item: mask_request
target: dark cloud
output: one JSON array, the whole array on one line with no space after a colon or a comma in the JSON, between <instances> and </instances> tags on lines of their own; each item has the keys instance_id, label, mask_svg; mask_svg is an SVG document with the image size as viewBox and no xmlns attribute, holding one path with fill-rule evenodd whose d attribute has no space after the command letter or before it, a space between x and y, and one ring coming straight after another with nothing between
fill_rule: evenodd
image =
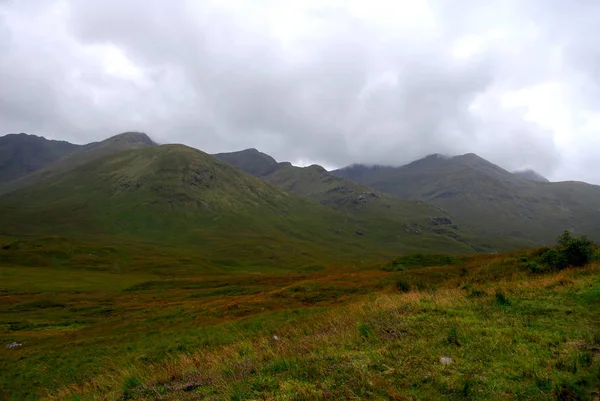
<instances>
[{"instance_id":1,"label":"dark cloud","mask_svg":"<svg viewBox=\"0 0 600 401\"><path fill-rule=\"evenodd\" d=\"M127 130L144 130L160 142L183 142L210 152L256 147L280 160L315 162L334 167L356 162L402 164L431 153L456 154L475 152L509 169L531 168L556 179L586 179L600 184L600 165L590 144L597 144L598 78L600 28L594 23L600 7L590 0L571 3L538 0L485 3L478 1L327 1L251 2L229 0L200 2L75 0L49 1L42 7L32 1L0 2L0 78L8 84L0 86L0 132L26 131L85 143Z\"/></svg>"}]
</instances>

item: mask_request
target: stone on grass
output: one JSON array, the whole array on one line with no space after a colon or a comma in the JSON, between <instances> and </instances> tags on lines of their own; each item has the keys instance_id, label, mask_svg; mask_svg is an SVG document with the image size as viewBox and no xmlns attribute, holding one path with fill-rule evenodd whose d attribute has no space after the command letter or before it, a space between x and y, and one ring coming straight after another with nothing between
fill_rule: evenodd
<instances>
[{"instance_id":1,"label":"stone on grass","mask_svg":"<svg viewBox=\"0 0 600 401\"><path fill-rule=\"evenodd\" d=\"M454 363L454 360L452 358L448 357L441 357L440 360L441 363L445 365L450 365Z\"/></svg>"}]
</instances>

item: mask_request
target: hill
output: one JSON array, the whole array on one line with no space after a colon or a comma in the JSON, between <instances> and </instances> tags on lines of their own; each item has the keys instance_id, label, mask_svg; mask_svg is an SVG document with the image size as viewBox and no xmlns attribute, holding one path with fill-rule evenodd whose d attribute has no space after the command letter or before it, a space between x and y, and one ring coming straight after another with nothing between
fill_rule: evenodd
<instances>
[{"instance_id":1,"label":"hill","mask_svg":"<svg viewBox=\"0 0 600 401\"><path fill-rule=\"evenodd\" d=\"M408 201L380 192L361 184L333 175L320 166L297 167L288 162L278 163L270 156L253 149L243 151L217 154L215 156L250 174L260 177L265 181L281 189L312 200L330 208L347 214L362 221L376 223L395 231L403 231L419 235L428 232L448 237L469 244L474 251L490 251L483 242L473 236L469 228L440 208L420 202Z\"/></svg>"},{"instance_id":2,"label":"hill","mask_svg":"<svg viewBox=\"0 0 600 401\"><path fill-rule=\"evenodd\" d=\"M21 133L22 134L10 134L0 137L0 185L9 181L17 179L42 168L56 161L65 156L78 150L81 146L64 141L49 140L38 136Z\"/></svg>"},{"instance_id":3,"label":"hill","mask_svg":"<svg viewBox=\"0 0 600 401\"><path fill-rule=\"evenodd\" d=\"M596 240L600 241L600 227L595 222L600 221L600 187L576 182L551 183L532 181L511 173L474 154L451 157L432 155L401 167L354 165L333 171L335 175L360 182L373 188L405 199L423 201L444 209L451 215L465 222L479 234L486 237L528 241L531 245L549 243L564 229L569 229L579 234L587 234Z\"/></svg>"},{"instance_id":4,"label":"hill","mask_svg":"<svg viewBox=\"0 0 600 401\"><path fill-rule=\"evenodd\" d=\"M92 161L78 167L0 197L0 216L3 234L15 236L59 235L71 238L96 238L102 240L152 241L156 243L195 246L207 254L207 259L229 263L276 264L280 263L295 264L320 262L365 260L410 250L444 249L456 252L470 251L470 247L464 243L434 232L408 232L394 223L356 219L280 190L198 150L181 145L162 145L121 152Z\"/></svg>"},{"instance_id":5,"label":"hill","mask_svg":"<svg viewBox=\"0 0 600 401\"><path fill-rule=\"evenodd\" d=\"M37 169L27 174L22 175L4 183L0 182L0 194L6 193L31 185L62 173L64 173L84 164L102 157L127 150L153 146L157 146L146 134L134 132L127 132L109 138L100 142L96 142L81 146L69 144L75 147L71 152L51 161L46 162ZM11 163L7 163L4 169L10 169ZM45 141L45 138L39 138Z\"/></svg>"}]
</instances>

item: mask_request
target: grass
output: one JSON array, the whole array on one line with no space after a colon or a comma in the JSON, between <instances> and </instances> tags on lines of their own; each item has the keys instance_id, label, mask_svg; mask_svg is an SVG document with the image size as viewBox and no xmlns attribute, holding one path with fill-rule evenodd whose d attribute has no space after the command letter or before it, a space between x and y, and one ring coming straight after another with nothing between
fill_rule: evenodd
<instances>
[{"instance_id":1,"label":"grass","mask_svg":"<svg viewBox=\"0 0 600 401\"><path fill-rule=\"evenodd\" d=\"M600 371L600 265L533 275L523 262L533 252L463 257L458 264L424 267L414 266L404 271L382 271L379 263L366 267L323 265L298 273L293 268L252 271L243 263L224 271L195 265L196 256L179 250L125 244L94 246L86 243L71 244L73 258L58 251L68 244L58 239L21 242L10 258L10 265L3 265L0 297L0 343L21 342L23 347L0 350L0 399L205 399L339 399L362 398L387 399L586 399L598 387ZM87 266L79 257L100 254L103 261ZM453 358L454 364L440 364L441 357ZM48 258L37 258L33 248Z\"/></svg>"}]
</instances>

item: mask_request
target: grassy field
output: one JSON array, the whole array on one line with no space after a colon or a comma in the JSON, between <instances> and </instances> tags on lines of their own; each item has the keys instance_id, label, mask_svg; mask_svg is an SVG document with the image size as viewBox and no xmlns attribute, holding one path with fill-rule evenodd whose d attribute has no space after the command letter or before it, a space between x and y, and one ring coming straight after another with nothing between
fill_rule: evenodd
<instances>
[{"instance_id":1,"label":"grassy field","mask_svg":"<svg viewBox=\"0 0 600 401\"><path fill-rule=\"evenodd\" d=\"M470 256L415 255L363 266L329 264L283 267L230 262L217 265L185 250L140 244L93 245L50 238L15 242L15 238L0 238L1 249L0 290L0 344L20 342L23 346L11 349L0 348L0 399L259 399L540 399L596 399L600 378L600 265L594 264L557 273L532 274L525 268L533 253ZM453 358L449 366L439 362L442 357Z\"/></svg>"}]
</instances>

